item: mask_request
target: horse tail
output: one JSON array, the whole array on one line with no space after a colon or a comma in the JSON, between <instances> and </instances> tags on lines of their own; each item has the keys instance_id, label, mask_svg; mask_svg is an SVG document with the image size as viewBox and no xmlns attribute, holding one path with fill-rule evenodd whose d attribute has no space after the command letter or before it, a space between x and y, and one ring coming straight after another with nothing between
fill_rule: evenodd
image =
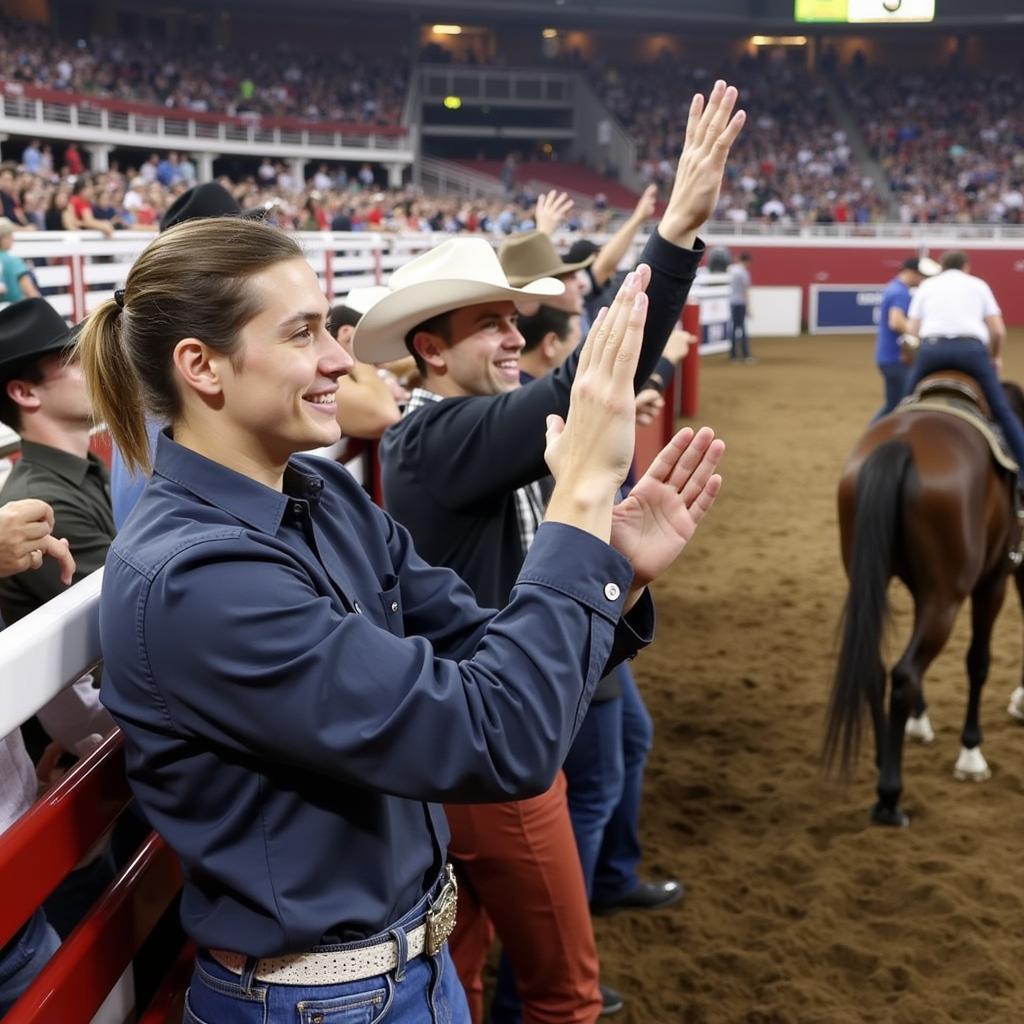
<instances>
[{"instance_id":1,"label":"horse tail","mask_svg":"<svg viewBox=\"0 0 1024 1024\"><path fill-rule=\"evenodd\" d=\"M902 496L906 477L913 464L913 454L907 442L891 440L879 446L864 462L857 477L853 542L848 593L840 622L840 651L827 714L823 759L826 769L831 769L838 759L841 776L849 777L859 751L864 710L870 696L881 698L885 684L885 671L881 655L882 636L888 617L887 589L894 567L901 530Z\"/></svg>"}]
</instances>

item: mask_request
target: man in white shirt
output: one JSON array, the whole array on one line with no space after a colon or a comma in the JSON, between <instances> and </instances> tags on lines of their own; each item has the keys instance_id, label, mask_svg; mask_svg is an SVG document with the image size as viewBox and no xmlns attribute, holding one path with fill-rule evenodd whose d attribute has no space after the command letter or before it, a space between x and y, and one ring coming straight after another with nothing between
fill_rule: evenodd
<instances>
[{"instance_id":1,"label":"man in white shirt","mask_svg":"<svg viewBox=\"0 0 1024 1024\"><path fill-rule=\"evenodd\" d=\"M945 254L940 261L942 272L922 283L912 299L908 313L906 334L922 340L907 383L906 393L910 394L922 378L938 370L956 370L973 376L981 387L994 416L1001 426L1016 460L1024 472L1024 426L1011 409L999 380L1002 347L1007 334L999 305L986 282L971 275L968 258L963 252L953 251Z\"/></svg>"}]
</instances>

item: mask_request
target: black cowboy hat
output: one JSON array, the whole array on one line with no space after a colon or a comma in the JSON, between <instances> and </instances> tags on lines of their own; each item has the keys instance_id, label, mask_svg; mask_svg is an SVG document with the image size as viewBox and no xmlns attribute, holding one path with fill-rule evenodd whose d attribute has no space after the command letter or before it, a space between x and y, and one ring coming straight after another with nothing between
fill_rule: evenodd
<instances>
[{"instance_id":1,"label":"black cowboy hat","mask_svg":"<svg viewBox=\"0 0 1024 1024\"><path fill-rule=\"evenodd\" d=\"M168 209L160 221L159 230L163 232L183 222L194 219L228 216L262 220L269 211L269 207L264 205L245 211L228 191L217 182L208 182L196 186L181 194Z\"/></svg>"},{"instance_id":2,"label":"black cowboy hat","mask_svg":"<svg viewBox=\"0 0 1024 1024\"><path fill-rule=\"evenodd\" d=\"M62 316L43 298L28 298L9 305L0 311L0 381L6 381L28 361L66 348L73 343L75 335Z\"/></svg>"}]
</instances>

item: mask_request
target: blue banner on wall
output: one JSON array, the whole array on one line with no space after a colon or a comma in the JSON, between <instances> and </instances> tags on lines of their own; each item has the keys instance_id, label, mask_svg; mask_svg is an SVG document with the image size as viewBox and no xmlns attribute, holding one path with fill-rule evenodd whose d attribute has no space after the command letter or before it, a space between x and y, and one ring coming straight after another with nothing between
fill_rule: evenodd
<instances>
[{"instance_id":1,"label":"blue banner on wall","mask_svg":"<svg viewBox=\"0 0 1024 1024\"><path fill-rule=\"evenodd\" d=\"M878 326L880 306L885 284L871 285L810 285L808 320L810 333L873 333Z\"/></svg>"}]
</instances>

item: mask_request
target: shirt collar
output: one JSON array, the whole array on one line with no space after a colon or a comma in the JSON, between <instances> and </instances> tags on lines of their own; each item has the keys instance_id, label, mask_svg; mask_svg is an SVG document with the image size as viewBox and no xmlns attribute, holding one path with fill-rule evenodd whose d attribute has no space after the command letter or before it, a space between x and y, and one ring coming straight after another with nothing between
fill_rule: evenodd
<instances>
[{"instance_id":1,"label":"shirt collar","mask_svg":"<svg viewBox=\"0 0 1024 1024\"><path fill-rule=\"evenodd\" d=\"M21 445L22 457L28 462L45 467L77 486L82 486L90 470L95 467L103 475L102 461L91 451L85 458L51 446L22 439Z\"/></svg>"},{"instance_id":2,"label":"shirt collar","mask_svg":"<svg viewBox=\"0 0 1024 1024\"><path fill-rule=\"evenodd\" d=\"M289 463L284 474L284 492L279 492L175 442L165 430L158 433L153 475L164 477L180 485L202 500L221 509L252 528L271 534L277 533L288 501L298 498L314 504L319 501L324 482L320 476L302 471L296 464Z\"/></svg>"},{"instance_id":3,"label":"shirt collar","mask_svg":"<svg viewBox=\"0 0 1024 1024\"><path fill-rule=\"evenodd\" d=\"M427 404L433 402L440 402L444 400L443 396L437 394L422 387L417 387L412 390L404 411L406 415Z\"/></svg>"}]
</instances>

